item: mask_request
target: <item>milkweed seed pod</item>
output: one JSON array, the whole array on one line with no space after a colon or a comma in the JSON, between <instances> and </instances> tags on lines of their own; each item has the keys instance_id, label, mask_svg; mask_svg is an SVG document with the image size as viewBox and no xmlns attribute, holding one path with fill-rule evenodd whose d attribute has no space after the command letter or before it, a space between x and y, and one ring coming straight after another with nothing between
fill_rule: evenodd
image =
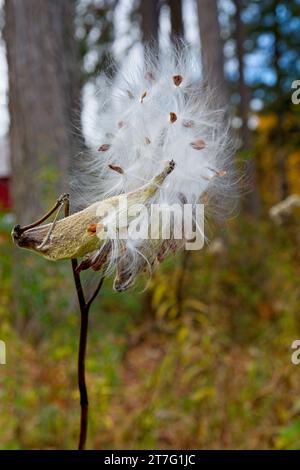
<instances>
[{"instance_id":1,"label":"milkweed seed pod","mask_svg":"<svg viewBox=\"0 0 300 470\"><path fill-rule=\"evenodd\" d=\"M149 211L155 206L164 207L171 216L171 207L194 206L211 202L222 212L225 199L232 189L232 161L233 147L224 109L211 109L213 93L201 87L200 83L195 81L195 64L189 51L185 48L179 52L175 50L157 59L149 50L142 65L131 61L124 65L111 82L107 79L99 96L102 107L93 137L94 147L80 161L79 167L73 178L74 192L81 210L64 219L58 221L46 243L41 242L50 229L48 225L29 230L17 240L18 244L39 252L49 259L55 260L76 257L84 257L77 270L92 269L115 273L114 289L124 291L133 284L140 273L151 270L168 256L185 246L186 235L178 236L178 232L182 229L182 221L170 216L165 228L156 221L157 226L149 220ZM192 211L188 216L192 225L202 232ZM123 224L124 210L128 216ZM116 214L119 223L115 227ZM144 236L136 237L137 231ZM121 205L126 202L126 209Z\"/></svg>"}]
</instances>

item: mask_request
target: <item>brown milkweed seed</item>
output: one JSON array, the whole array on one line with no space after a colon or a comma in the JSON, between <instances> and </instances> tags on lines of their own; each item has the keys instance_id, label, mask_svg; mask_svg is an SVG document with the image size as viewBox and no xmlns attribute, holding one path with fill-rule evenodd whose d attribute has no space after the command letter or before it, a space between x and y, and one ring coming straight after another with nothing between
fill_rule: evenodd
<instances>
[{"instance_id":1,"label":"brown milkweed seed","mask_svg":"<svg viewBox=\"0 0 300 470\"><path fill-rule=\"evenodd\" d=\"M154 80L155 82L155 77L153 73L154 72L147 72L145 76L146 79L153 82Z\"/></svg>"},{"instance_id":2,"label":"brown milkweed seed","mask_svg":"<svg viewBox=\"0 0 300 470\"><path fill-rule=\"evenodd\" d=\"M190 128L194 127L194 123L195 124L193 120L184 120L183 122L183 126L187 128Z\"/></svg>"},{"instance_id":3,"label":"brown milkweed seed","mask_svg":"<svg viewBox=\"0 0 300 470\"><path fill-rule=\"evenodd\" d=\"M175 85L175 86L179 86L182 82L183 78L181 75L174 75L173 77L173 81Z\"/></svg>"},{"instance_id":4,"label":"brown milkweed seed","mask_svg":"<svg viewBox=\"0 0 300 470\"><path fill-rule=\"evenodd\" d=\"M223 177L227 175L227 171L223 170L219 171L216 172L216 173L218 177Z\"/></svg>"},{"instance_id":5,"label":"brown milkweed seed","mask_svg":"<svg viewBox=\"0 0 300 470\"><path fill-rule=\"evenodd\" d=\"M206 145L205 141L201 139L197 139L197 140L191 143L190 145L196 150L201 150L205 148L206 146Z\"/></svg>"},{"instance_id":6,"label":"brown milkweed seed","mask_svg":"<svg viewBox=\"0 0 300 470\"><path fill-rule=\"evenodd\" d=\"M108 165L111 170L115 171L120 174L123 174L124 172L124 171L121 167L110 164Z\"/></svg>"},{"instance_id":7,"label":"brown milkweed seed","mask_svg":"<svg viewBox=\"0 0 300 470\"><path fill-rule=\"evenodd\" d=\"M108 150L109 150L110 146L110 144L102 144L98 149L98 151L104 152Z\"/></svg>"},{"instance_id":8,"label":"brown milkweed seed","mask_svg":"<svg viewBox=\"0 0 300 470\"><path fill-rule=\"evenodd\" d=\"M96 233L97 231L97 224L89 224L87 228L88 233L92 235Z\"/></svg>"},{"instance_id":9,"label":"brown milkweed seed","mask_svg":"<svg viewBox=\"0 0 300 470\"><path fill-rule=\"evenodd\" d=\"M142 104L144 100L147 95L147 94L146 90L142 95L140 101Z\"/></svg>"},{"instance_id":10,"label":"brown milkweed seed","mask_svg":"<svg viewBox=\"0 0 300 470\"><path fill-rule=\"evenodd\" d=\"M170 112L169 115L169 119L171 123L172 123L176 122L177 118L177 117L176 113L172 112Z\"/></svg>"},{"instance_id":11,"label":"brown milkweed seed","mask_svg":"<svg viewBox=\"0 0 300 470\"><path fill-rule=\"evenodd\" d=\"M209 202L209 198L207 194L204 194L200 199L200 203L203 204L208 204Z\"/></svg>"}]
</instances>

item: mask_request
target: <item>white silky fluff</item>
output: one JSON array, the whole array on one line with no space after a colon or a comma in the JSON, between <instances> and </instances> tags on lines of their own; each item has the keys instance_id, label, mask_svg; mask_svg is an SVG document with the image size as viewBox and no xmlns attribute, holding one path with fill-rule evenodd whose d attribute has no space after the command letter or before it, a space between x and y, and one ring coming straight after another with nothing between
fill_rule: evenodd
<instances>
[{"instance_id":1,"label":"white silky fluff","mask_svg":"<svg viewBox=\"0 0 300 470\"><path fill-rule=\"evenodd\" d=\"M216 103L215 92L201 85L200 81L195 81L197 70L197 64L189 50L185 47L180 50L175 49L157 59L151 51L146 52L143 65L130 60L116 74L112 80L105 79L97 97L101 106L94 135L95 147L80 161L80 170L77 175L76 192L81 206L113 196L135 190L147 183L162 171L167 162L174 159L175 167L149 202L173 204L196 203L202 202L213 205L222 213L225 200L232 190L233 148L225 109L213 109L212 103ZM157 259L162 260L166 254L182 247L182 243L177 242L169 244L163 241L138 240L112 241L108 248L107 241L98 253L94 253L89 257L92 261L99 257L105 248L109 252L105 268L110 270L117 267L117 274L114 287L121 292L130 286L140 272L153 266ZM113 171L108 165L113 165L122 168L123 174Z\"/></svg>"}]
</instances>

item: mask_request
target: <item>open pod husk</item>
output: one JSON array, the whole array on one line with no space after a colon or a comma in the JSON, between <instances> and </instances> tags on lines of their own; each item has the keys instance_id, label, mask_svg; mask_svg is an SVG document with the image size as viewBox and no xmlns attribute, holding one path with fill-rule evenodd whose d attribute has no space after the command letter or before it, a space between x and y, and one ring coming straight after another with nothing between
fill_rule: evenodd
<instances>
[{"instance_id":1,"label":"open pod husk","mask_svg":"<svg viewBox=\"0 0 300 470\"><path fill-rule=\"evenodd\" d=\"M142 204L152 197L161 186L168 174L173 171L175 165L172 160L165 167L162 172L152 179L149 183L134 191L94 203L83 210L59 220L55 223L50 223L31 228L25 231L19 226L15 226L12 232L12 237L14 241L19 247L31 250L43 256L48 259L56 261L66 259L81 257L98 249L102 243L101 236L102 230L101 230L103 219L97 214L105 214L107 206L117 209L121 204L126 201L128 209L137 204ZM90 227L97 227L97 230L90 231Z\"/></svg>"}]
</instances>

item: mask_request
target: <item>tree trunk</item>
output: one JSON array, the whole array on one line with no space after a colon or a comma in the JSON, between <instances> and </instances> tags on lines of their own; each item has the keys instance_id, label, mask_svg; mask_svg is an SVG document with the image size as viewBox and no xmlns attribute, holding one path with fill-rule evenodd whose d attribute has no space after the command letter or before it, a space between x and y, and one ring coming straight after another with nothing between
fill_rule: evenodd
<instances>
[{"instance_id":1,"label":"tree trunk","mask_svg":"<svg viewBox=\"0 0 300 470\"><path fill-rule=\"evenodd\" d=\"M236 34L236 50L239 67L239 77L238 88L240 99L239 113L242 121L241 135L242 141L242 145L241 150L245 152L249 151L251 147L251 132L248 126L249 113L250 91L245 82L244 73L244 43L246 39L245 28L241 18L241 0L233 0L236 8L235 20ZM258 193L256 169L255 161L252 159L247 161L247 171L251 186L251 192L244 199L244 204L246 211L258 217L259 213L260 205Z\"/></svg>"},{"instance_id":2,"label":"tree trunk","mask_svg":"<svg viewBox=\"0 0 300 470\"><path fill-rule=\"evenodd\" d=\"M140 7L141 16L142 24L142 39L144 44L148 44L152 42L157 45L158 40L159 18L159 0L141 0Z\"/></svg>"},{"instance_id":3,"label":"tree trunk","mask_svg":"<svg viewBox=\"0 0 300 470\"><path fill-rule=\"evenodd\" d=\"M218 17L218 9L217 0L197 0L200 31L202 66L204 83L208 85L209 89L213 89L215 93L215 103L222 106L228 104L228 92L224 74L223 44L221 39L219 22Z\"/></svg>"},{"instance_id":4,"label":"tree trunk","mask_svg":"<svg viewBox=\"0 0 300 470\"><path fill-rule=\"evenodd\" d=\"M80 76L73 32L74 2L67 0L5 0L5 16L6 20L5 33L9 71L9 106L11 122L10 129L10 139L12 166L12 193L17 222L21 224L31 222L51 205L59 193L65 192L68 188L67 175L71 160L79 149L79 138L74 135L74 117L79 123L80 91Z\"/></svg>"},{"instance_id":5,"label":"tree trunk","mask_svg":"<svg viewBox=\"0 0 300 470\"><path fill-rule=\"evenodd\" d=\"M182 0L168 0L169 8L170 6L171 24L171 34L172 40L176 42L176 40L181 39L183 38L184 34L183 24L182 9Z\"/></svg>"}]
</instances>

